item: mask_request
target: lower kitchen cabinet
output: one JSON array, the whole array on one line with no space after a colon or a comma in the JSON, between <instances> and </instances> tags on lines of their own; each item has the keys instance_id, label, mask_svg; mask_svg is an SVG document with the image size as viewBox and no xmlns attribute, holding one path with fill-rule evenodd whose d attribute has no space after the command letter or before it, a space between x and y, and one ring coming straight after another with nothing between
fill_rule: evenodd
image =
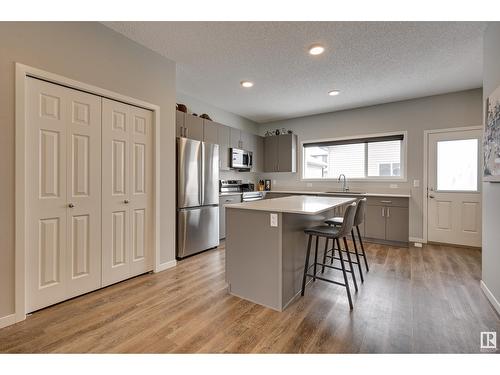
<instances>
[{"instance_id":1,"label":"lower kitchen cabinet","mask_svg":"<svg viewBox=\"0 0 500 375\"><path fill-rule=\"evenodd\" d=\"M408 206L409 202L408 198L373 197L369 197L367 201L367 206L365 216L365 233L364 237L368 239L379 240L390 242L407 243L409 235L409 210Z\"/></svg>"},{"instance_id":2,"label":"lower kitchen cabinet","mask_svg":"<svg viewBox=\"0 0 500 375\"><path fill-rule=\"evenodd\" d=\"M230 204L236 203L240 203L242 198L240 194L237 194L233 195L224 195L219 197L219 239L221 239L225 238L225 205Z\"/></svg>"},{"instance_id":3,"label":"lower kitchen cabinet","mask_svg":"<svg viewBox=\"0 0 500 375\"><path fill-rule=\"evenodd\" d=\"M400 207L387 207L386 213L386 240L392 241L403 242L408 242L409 230L409 212L408 208Z\"/></svg>"}]
</instances>

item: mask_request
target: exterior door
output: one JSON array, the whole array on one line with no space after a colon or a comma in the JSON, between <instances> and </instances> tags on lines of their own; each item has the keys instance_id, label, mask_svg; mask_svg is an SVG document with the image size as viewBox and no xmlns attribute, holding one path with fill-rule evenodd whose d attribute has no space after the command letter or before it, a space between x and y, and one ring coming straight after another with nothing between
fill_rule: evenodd
<instances>
[{"instance_id":1,"label":"exterior door","mask_svg":"<svg viewBox=\"0 0 500 375\"><path fill-rule=\"evenodd\" d=\"M95 96L32 78L27 78L27 174L28 196L27 299L27 312L33 311L100 287L101 283L100 250L100 176L101 98Z\"/></svg>"},{"instance_id":2,"label":"exterior door","mask_svg":"<svg viewBox=\"0 0 500 375\"><path fill-rule=\"evenodd\" d=\"M152 117L150 111L107 99L103 99L102 110L102 148L103 154L102 163L102 190L103 194L102 211L102 282L106 286L152 269L151 235L152 229Z\"/></svg>"},{"instance_id":3,"label":"exterior door","mask_svg":"<svg viewBox=\"0 0 500 375\"><path fill-rule=\"evenodd\" d=\"M480 129L437 133L428 134L428 179L427 194L428 216L428 241L436 242L478 247L481 247L481 193L479 177L482 133Z\"/></svg>"}]
</instances>

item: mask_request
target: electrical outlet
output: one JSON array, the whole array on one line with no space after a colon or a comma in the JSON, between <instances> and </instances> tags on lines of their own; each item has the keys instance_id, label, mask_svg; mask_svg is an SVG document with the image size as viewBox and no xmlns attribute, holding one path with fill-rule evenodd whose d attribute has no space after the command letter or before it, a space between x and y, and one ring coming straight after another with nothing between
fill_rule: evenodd
<instances>
[{"instance_id":1,"label":"electrical outlet","mask_svg":"<svg viewBox=\"0 0 500 375\"><path fill-rule=\"evenodd\" d=\"M394 189L398 188L398 184L391 184L388 186L392 189Z\"/></svg>"},{"instance_id":2,"label":"electrical outlet","mask_svg":"<svg viewBox=\"0 0 500 375\"><path fill-rule=\"evenodd\" d=\"M313 186L313 184L312 183L308 183L305 185L309 188Z\"/></svg>"},{"instance_id":3,"label":"electrical outlet","mask_svg":"<svg viewBox=\"0 0 500 375\"><path fill-rule=\"evenodd\" d=\"M414 247L421 248L422 248L422 243L418 242L415 242L414 245Z\"/></svg>"},{"instance_id":4,"label":"electrical outlet","mask_svg":"<svg viewBox=\"0 0 500 375\"><path fill-rule=\"evenodd\" d=\"M413 187L417 188L418 187L420 186L420 181L418 180L413 180Z\"/></svg>"},{"instance_id":5,"label":"electrical outlet","mask_svg":"<svg viewBox=\"0 0 500 375\"><path fill-rule=\"evenodd\" d=\"M276 180L272 180L272 183L275 187L277 184Z\"/></svg>"},{"instance_id":6,"label":"electrical outlet","mask_svg":"<svg viewBox=\"0 0 500 375\"><path fill-rule=\"evenodd\" d=\"M271 213L270 216L270 226L273 227L278 227L278 214L274 213Z\"/></svg>"}]
</instances>

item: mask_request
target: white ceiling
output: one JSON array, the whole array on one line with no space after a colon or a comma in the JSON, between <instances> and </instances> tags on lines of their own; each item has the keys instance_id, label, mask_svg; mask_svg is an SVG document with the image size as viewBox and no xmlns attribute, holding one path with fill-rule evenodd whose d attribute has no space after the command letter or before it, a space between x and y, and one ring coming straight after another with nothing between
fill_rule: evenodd
<instances>
[{"instance_id":1,"label":"white ceiling","mask_svg":"<svg viewBox=\"0 0 500 375\"><path fill-rule=\"evenodd\" d=\"M383 103L474 88L482 87L482 34L487 24L474 22L104 22L105 25L177 63L177 90L183 93L260 123L301 116ZM313 57L306 52L311 43L322 43L327 49L323 55ZM255 86L250 89L241 89L240 80L255 81ZM326 92L333 89L341 90L341 95L329 97Z\"/></svg>"}]
</instances>

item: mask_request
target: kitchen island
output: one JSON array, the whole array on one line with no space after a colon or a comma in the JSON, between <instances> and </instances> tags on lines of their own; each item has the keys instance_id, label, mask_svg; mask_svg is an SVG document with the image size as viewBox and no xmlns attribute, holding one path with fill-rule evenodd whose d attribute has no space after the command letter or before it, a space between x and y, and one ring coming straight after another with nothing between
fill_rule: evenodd
<instances>
[{"instance_id":1,"label":"kitchen island","mask_svg":"<svg viewBox=\"0 0 500 375\"><path fill-rule=\"evenodd\" d=\"M312 226L324 224L324 220L335 215L341 207L357 200L350 197L331 197L292 196L286 197L226 205L226 277L230 294L279 311L284 310L300 293L307 241L304 229ZM320 248L322 252L325 244L320 242Z\"/></svg>"}]
</instances>

